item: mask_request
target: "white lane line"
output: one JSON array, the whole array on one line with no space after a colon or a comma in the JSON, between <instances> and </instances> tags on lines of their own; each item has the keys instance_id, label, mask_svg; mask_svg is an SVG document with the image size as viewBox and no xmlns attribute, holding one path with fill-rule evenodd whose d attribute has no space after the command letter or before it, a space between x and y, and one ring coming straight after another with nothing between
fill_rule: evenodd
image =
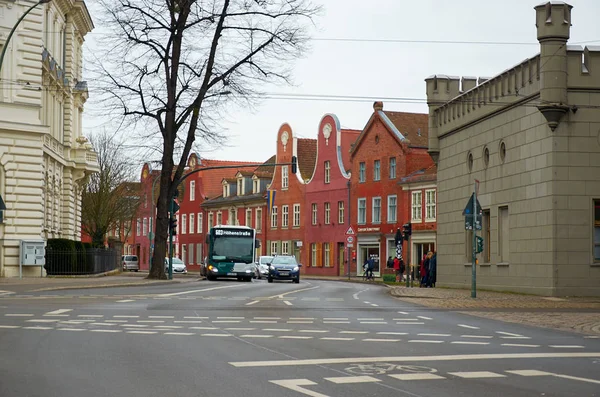
<instances>
[{"instance_id":1,"label":"white lane line","mask_svg":"<svg viewBox=\"0 0 600 397\"><path fill-rule=\"evenodd\" d=\"M284 329L268 328L264 328L266 329L262 329L262 331L271 332L290 332L294 330L290 329Z\"/></svg>"},{"instance_id":2,"label":"white lane line","mask_svg":"<svg viewBox=\"0 0 600 397\"><path fill-rule=\"evenodd\" d=\"M240 320L214 320L210 322L213 323L239 323L242 321Z\"/></svg>"},{"instance_id":3,"label":"white lane line","mask_svg":"<svg viewBox=\"0 0 600 397\"><path fill-rule=\"evenodd\" d=\"M350 319L346 318L323 318L324 321L347 321Z\"/></svg>"},{"instance_id":4,"label":"white lane line","mask_svg":"<svg viewBox=\"0 0 600 397\"><path fill-rule=\"evenodd\" d=\"M462 324L457 324L459 327L471 329L479 329L481 328L473 326Z\"/></svg>"},{"instance_id":5,"label":"white lane line","mask_svg":"<svg viewBox=\"0 0 600 397\"><path fill-rule=\"evenodd\" d=\"M412 318L393 318L393 321L419 321L419 319L415 318L414 319Z\"/></svg>"},{"instance_id":6,"label":"white lane line","mask_svg":"<svg viewBox=\"0 0 600 397\"><path fill-rule=\"evenodd\" d=\"M161 325L157 325L153 327L160 330L169 329L180 329L184 327L180 326L173 326Z\"/></svg>"},{"instance_id":7,"label":"white lane line","mask_svg":"<svg viewBox=\"0 0 600 397\"><path fill-rule=\"evenodd\" d=\"M351 338L335 337L323 337L319 339L321 340L338 341L350 341L355 340L355 338Z\"/></svg>"},{"instance_id":8,"label":"white lane line","mask_svg":"<svg viewBox=\"0 0 600 397\"><path fill-rule=\"evenodd\" d=\"M113 318L131 318L131 319L135 318L139 318L141 316L133 315L114 315Z\"/></svg>"},{"instance_id":9,"label":"white lane line","mask_svg":"<svg viewBox=\"0 0 600 397\"><path fill-rule=\"evenodd\" d=\"M178 324L196 324L203 323L203 321L201 320L181 320L177 321L173 321L173 323Z\"/></svg>"},{"instance_id":10,"label":"white lane line","mask_svg":"<svg viewBox=\"0 0 600 397\"><path fill-rule=\"evenodd\" d=\"M89 325L98 326L115 326L119 324L109 323L92 323Z\"/></svg>"},{"instance_id":11,"label":"white lane line","mask_svg":"<svg viewBox=\"0 0 600 397\"><path fill-rule=\"evenodd\" d=\"M123 327L134 328L145 328L149 327L149 325L143 324L118 324Z\"/></svg>"},{"instance_id":12,"label":"white lane line","mask_svg":"<svg viewBox=\"0 0 600 397\"><path fill-rule=\"evenodd\" d=\"M61 321L58 319L28 319L30 320L25 320L25 322L44 323L48 323L57 322Z\"/></svg>"},{"instance_id":13,"label":"white lane line","mask_svg":"<svg viewBox=\"0 0 600 397\"><path fill-rule=\"evenodd\" d=\"M396 322L396 325L422 325L425 323L423 322Z\"/></svg>"},{"instance_id":14,"label":"white lane line","mask_svg":"<svg viewBox=\"0 0 600 397\"><path fill-rule=\"evenodd\" d=\"M241 320L245 319L245 317L217 317L218 320Z\"/></svg>"},{"instance_id":15,"label":"white lane line","mask_svg":"<svg viewBox=\"0 0 600 397\"><path fill-rule=\"evenodd\" d=\"M76 317L81 317L85 318L89 317L90 318L102 318L105 316L103 315L79 315Z\"/></svg>"},{"instance_id":16,"label":"white lane line","mask_svg":"<svg viewBox=\"0 0 600 397\"><path fill-rule=\"evenodd\" d=\"M427 320L432 320L432 318L424 316L416 316L420 319Z\"/></svg>"},{"instance_id":17,"label":"white lane line","mask_svg":"<svg viewBox=\"0 0 600 397\"><path fill-rule=\"evenodd\" d=\"M494 336L478 335L461 335L462 338L471 338L488 339L492 339L493 337Z\"/></svg>"},{"instance_id":18,"label":"white lane line","mask_svg":"<svg viewBox=\"0 0 600 397\"><path fill-rule=\"evenodd\" d=\"M315 318L301 317L290 317L289 320L294 321L309 321L315 320ZM280 318L275 318L278 319Z\"/></svg>"},{"instance_id":19,"label":"white lane line","mask_svg":"<svg viewBox=\"0 0 600 397\"><path fill-rule=\"evenodd\" d=\"M282 318L280 317L254 317L254 320L279 320Z\"/></svg>"},{"instance_id":20,"label":"white lane line","mask_svg":"<svg viewBox=\"0 0 600 397\"><path fill-rule=\"evenodd\" d=\"M323 324L349 324L352 322L348 321L323 321Z\"/></svg>"},{"instance_id":21,"label":"white lane line","mask_svg":"<svg viewBox=\"0 0 600 397\"><path fill-rule=\"evenodd\" d=\"M188 336L195 335L195 333L191 333L173 332L167 332L163 334L165 335L182 336Z\"/></svg>"},{"instance_id":22,"label":"white lane line","mask_svg":"<svg viewBox=\"0 0 600 397\"><path fill-rule=\"evenodd\" d=\"M600 339L600 336L584 336L584 339Z\"/></svg>"},{"instance_id":23,"label":"white lane line","mask_svg":"<svg viewBox=\"0 0 600 397\"><path fill-rule=\"evenodd\" d=\"M488 345L491 343L489 342L482 342L464 341L452 341L451 344L455 344L470 345Z\"/></svg>"},{"instance_id":24,"label":"white lane line","mask_svg":"<svg viewBox=\"0 0 600 397\"><path fill-rule=\"evenodd\" d=\"M122 332L122 330L118 330L102 329L92 329L94 330L90 330L90 332L111 333L118 333Z\"/></svg>"},{"instance_id":25,"label":"white lane line","mask_svg":"<svg viewBox=\"0 0 600 397\"><path fill-rule=\"evenodd\" d=\"M362 339L362 341L367 342L398 342L401 340L399 339L380 339L372 338L368 338L366 339Z\"/></svg>"},{"instance_id":26,"label":"white lane line","mask_svg":"<svg viewBox=\"0 0 600 397\"><path fill-rule=\"evenodd\" d=\"M346 376L344 377L335 377L323 378L326 380L333 383L338 384L345 384L362 383L366 383L379 382L380 380L376 378L369 376Z\"/></svg>"},{"instance_id":27,"label":"white lane line","mask_svg":"<svg viewBox=\"0 0 600 397\"><path fill-rule=\"evenodd\" d=\"M548 347L555 348L584 348L584 346L576 345L551 345Z\"/></svg>"},{"instance_id":28,"label":"white lane line","mask_svg":"<svg viewBox=\"0 0 600 397\"><path fill-rule=\"evenodd\" d=\"M523 335L519 334L512 333L499 331L496 331L497 335L498 334L509 336L518 337L523 337Z\"/></svg>"},{"instance_id":29,"label":"white lane line","mask_svg":"<svg viewBox=\"0 0 600 397\"><path fill-rule=\"evenodd\" d=\"M210 333L204 333L206 334L201 334L201 336L218 337L227 337L231 336L230 334L226 334Z\"/></svg>"},{"instance_id":30,"label":"white lane line","mask_svg":"<svg viewBox=\"0 0 600 397\"><path fill-rule=\"evenodd\" d=\"M21 326L2 325L0 325L0 329L14 329L21 328Z\"/></svg>"},{"instance_id":31,"label":"white lane line","mask_svg":"<svg viewBox=\"0 0 600 397\"><path fill-rule=\"evenodd\" d=\"M235 367L268 367L322 365L366 363L389 362L416 362L439 361L460 361L491 360L506 359L510 360L521 359L562 358L600 358L600 352L552 352L550 353L506 353L472 354L448 355L424 356L426 355L406 356L360 357L332 358L280 360L262 361L229 362L229 364Z\"/></svg>"},{"instance_id":32,"label":"white lane line","mask_svg":"<svg viewBox=\"0 0 600 397\"><path fill-rule=\"evenodd\" d=\"M370 304L370 302L368 301L364 301L365 304Z\"/></svg>"},{"instance_id":33,"label":"white lane line","mask_svg":"<svg viewBox=\"0 0 600 397\"><path fill-rule=\"evenodd\" d=\"M33 314L25 314L17 313L14 313L10 314L5 314L6 317L32 317L35 315Z\"/></svg>"},{"instance_id":34,"label":"white lane line","mask_svg":"<svg viewBox=\"0 0 600 397\"><path fill-rule=\"evenodd\" d=\"M185 316L182 318L187 319L198 320L205 319L209 319L209 317L195 316ZM164 318L175 318L172 316L165 316ZM162 316L156 316L156 318L163 318ZM151 319L151 316L150 317Z\"/></svg>"},{"instance_id":35,"label":"white lane line","mask_svg":"<svg viewBox=\"0 0 600 397\"><path fill-rule=\"evenodd\" d=\"M278 321L262 320L250 320L249 323L262 324L276 324L277 322Z\"/></svg>"},{"instance_id":36,"label":"white lane line","mask_svg":"<svg viewBox=\"0 0 600 397\"><path fill-rule=\"evenodd\" d=\"M287 301L283 301L286 305L291 306L292 304L292 303L286 300Z\"/></svg>"},{"instance_id":37,"label":"white lane line","mask_svg":"<svg viewBox=\"0 0 600 397\"><path fill-rule=\"evenodd\" d=\"M342 298L326 298L326 301L333 302L342 302L345 300Z\"/></svg>"},{"instance_id":38,"label":"white lane line","mask_svg":"<svg viewBox=\"0 0 600 397\"><path fill-rule=\"evenodd\" d=\"M311 321L288 321L285 323L292 324L312 324L315 322ZM276 323L275 321L274 323Z\"/></svg>"},{"instance_id":39,"label":"white lane line","mask_svg":"<svg viewBox=\"0 0 600 397\"><path fill-rule=\"evenodd\" d=\"M105 322L110 323L127 323L127 320L105 320Z\"/></svg>"},{"instance_id":40,"label":"white lane line","mask_svg":"<svg viewBox=\"0 0 600 397\"><path fill-rule=\"evenodd\" d=\"M531 339L531 337L521 336L502 336L499 338L504 339Z\"/></svg>"},{"instance_id":41,"label":"white lane line","mask_svg":"<svg viewBox=\"0 0 600 397\"><path fill-rule=\"evenodd\" d=\"M407 342L412 343L433 343L437 344L440 343L444 343L444 341L434 340L410 340Z\"/></svg>"},{"instance_id":42,"label":"white lane line","mask_svg":"<svg viewBox=\"0 0 600 397\"><path fill-rule=\"evenodd\" d=\"M189 329L198 330L217 330L220 328L212 327L189 327Z\"/></svg>"},{"instance_id":43,"label":"white lane line","mask_svg":"<svg viewBox=\"0 0 600 397\"><path fill-rule=\"evenodd\" d=\"M535 348L540 347L540 345L524 344L501 344L501 346L512 347L518 347L531 348Z\"/></svg>"},{"instance_id":44,"label":"white lane line","mask_svg":"<svg viewBox=\"0 0 600 397\"><path fill-rule=\"evenodd\" d=\"M182 295L195 293L197 292L201 292L210 291L229 288L239 288L241 285L234 285L222 286L207 288L196 290L192 290L180 292L166 294L162 294L156 296L158 297L169 297Z\"/></svg>"},{"instance_id":45,"label":"white lane line","mask_svg":"<svg viewBox=\"0 0 600 397\"><path fill-rule=\"evenodd\" d=\"M310 297L304 297L302 298L301 299L301 300L306 301L320 301L320 298Z\"/></svg>"},{"instance_id":46,"label":"white lane line","mask_svg":"<svg viewBox=\"0 0 600 397\"><path fill-rule=\"evenodd\" d=\"M45 313L44 316L51 316L60 315L73 311L73 309L59 309L57 310Z\"/></svg>"},{"instance_id":47,"label":"white lane line","mask_svg":"<svg viewBox=\"0 0 600 397\"><path fill-rule=\"evenodd\" d=\"M51 327L47 327L37 326L32 326L30 327L23 327L22 329L39 330L51 330L55 328Z\"/></svg>"},{"instance_id":48,"label":"white lane line","mask_svg":"<svg viewBox=\"0 0 600 397\"><path fill-rule=\"evenodd\" d=\"M279 336L278 338L281 339L311 339L314 337L310 336L296 336L287 335L283 336Z\"/></svg>"},{"instance_id":49,"label":"white lane line","mask_svg":"<svg viewBox=\"0 0 600 397\"><path fill-rule=\"evenodd\" d=\"M256 334L245 334L247 335L242 335L239 337L246 338L270 338L274 337L274 335Z\"/></svg>"},{"instance_id":50,"label":"white lane line","mask_svg":"<svg viewBox=\"0 0 600 397\"><path fill-rule=\"evenodd\" d=\"M297 332L306 333L327 333L331 331L326 330L300 330Z\"/></svg>"},{"instance_id":51,"label":"white lane line","mask_svg":"<svg viewBox=\"0 0 600 397\"><path fill-rule=\"evenodd\" d=\"M549 376L553 374L544 371L534 370L506 370L505 372L512 374L528 377L535 376Z\"/></svg>"},{"instance_id":52,"label":"white lane line","mask_svg":"<svg viewBox=\"0 0 600 397\"><path fill-rule=\"evenodd\" d=\"M402 332L377 332L378 335L408 335L408 333Z\"/></svg>"},{"instance_id":53,"label":"white lane line","mask_svg":"<svg viewBox=\"0 0 600 397\"><path fill-rule=\"evenodd\" d=\"M446 379L443 377L435 374L427 373L410 373L406 374L389 374L388 376L392 377L396 379L407 381L414 380L427 380Z\"/></svg>"},{"instance_id":54,"label":"white lane line","mask_svg":"<svg viewBox=\"0 0 600 397\"><path fill-rule=\"evenodd\" d=\"M408 315L408 313L403 311L398 311L397 313L399 314Z\"/></svg>"},{"instance_id":55,"label":"white lane line","mask_svg":"<svg viewBox=\"0 0 600 397\"><path fill-rule=\"evenodd\" d=\"M312 397L329 397L329 396L305 388L302 386L312 386L318 384L314 382L307 379L289 379L285 380L270 380L269 382L280 386L297 392Z\"/></svg>"},{"instance_id":56,"label":"white lane line","mask_svg":"<svg viewBox=\"0 0 600 397\"><path fill-rule=\"evenodd\" d=\"M115 302L117 303L126 303L133 302L136 300L126 299L124 300L119 300Z\"/></svg>"},{"instance_id":57,"label":"white lane line","mask_svg":"<svg viewBox=\"0 0 600 397\"><path fill-rule=\"evenodd\" d=\"M257 300L253 301L252 301L245 304L246 305L253 305L259 303L259 301Z\"/></svg>"},{"instance_id":58,"label":"white lane line","mask_svg":"<svg viewBox=\"0 0 600 397\"><path fill-rule=\"evenodd\" d=\"M128 331L125 333L130 334L156 334L159 332L155 331Z\"/></svg>"},{"instance_id":59,"label":"white lane line","mask_svg":"<svg viewBox=\"0 0 600 397\"><path fill-rule=\"evenodd\" d=\"M388 323L384 321L360 321L360 324L372 324L383 325L387 325Z\"/></svg>"},{"instance_id":60,"label":"white lane line","mask_svg":"<svg viewBox=\"0 0 600 397\"><path fill-rule=\"evenodd\" d=\"M385 319L383 318L359 318L356 320L361 321L385 321Z\"/></svg>"},{"instance_id":61,"label":"white lane line","mask_svg":"<svg viewBox=\"0 0 600 397\"><path fill-rule=\"evenodd\" d=\"M380 306L377 304L371 304L371 306L376 307Z\"/></svg>"},{"instance_id":62,"label":"white lane line","mask_svg":"<svg viewBox=\"0 0 600 397\"><path fill-rule=\"evenodd\" d=\"M224 328L224 330L229 331L252 331L256 330L256 328L242 327L233 327L229 328ZM210 328L213 329L219 329L217 328ZM201 327L196 327L199 328Z\"/></svg>"},{"instance_id":63,"label":"white lane line","mask_svg":"<svg viewBox=\"0 0 600 397\"><path fill-rule=\"evenodd\" d=\"M341 331L338 333L343 334L367 334L370 332L366 331Z\"/></svg>"},{"instance_id":64,"label":"white lane line","mask_svg":"<svg viewBox=\"0 0 600 397\"><path fill-rule=\"evenodd\" d=\"M316 289L321 287L319 286L313 286L315 287L310 287L296 290L288 292L282 294L274 295L269 297L265 297L265 299L271 299L280 298L282 299L287 295L305 291Z\"/></svg>"},{"instance_id":65,"label":"white lane line","mask_svg":"<svg viewBox=\"0 0 600 397\"><path fill-rule=\"evenodd\" d=\"M419 333L418 336L422 336L437 337L448 337L452 335L450 334L445 334L427 333Z\"/></svg>"},{"instance_id":66,"label":"white lane line","mask_svg":"<svg viewBox=\"0 0 600 397\"><path fill-rule=\"evenodd\" d=\"M148 316L148 318L155 319L172 319L175 317L173 316ZM190 317L191 318L203 318L201 317ZM188 318L188 317L184 317L184 318Z\"/></svg>"},{"instance_id":67,"label":"white lane line","mask_svg":"<svg viewBox=\"0 0 600 397\"><path fill-rule=\"evenodd\" d=\"M136 322L141 323L158 324L166 322L163 320L139 320Z\"/></svg>"},{"instance_id":68,"label":"white lane line","mask_svg":"<svg viewBox=\"0 0 600 397\"><path fill-rule=\"evenodd\" d=\"M494 378L502 378L507 376L505 375L487 371L472 371L470 372L449 372L449 374L458 377L468 379Z\"/></svg>"},{"instance_id":69,"label":"white lane line","mask_svg":"<svg viewBox=\"0 0 600 397\"><path fill-rule=\"evenodd\" d=\"M58 331L72 331L77 332L86 331L86 329L70 328L57 328Z\"/></svg>"}]
</instances>

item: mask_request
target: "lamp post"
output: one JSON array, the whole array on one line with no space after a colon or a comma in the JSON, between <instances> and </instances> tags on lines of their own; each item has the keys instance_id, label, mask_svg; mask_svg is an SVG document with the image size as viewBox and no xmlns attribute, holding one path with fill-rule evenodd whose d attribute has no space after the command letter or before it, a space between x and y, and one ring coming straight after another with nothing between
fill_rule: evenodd
<instances>
[{"instance_id":1,"label":"lamp post","mask_svg":"<svg viewBox=\"0 0 600 397\"><path fill-rule=\"evenodd\" d=\"M18 20L11 30L4 44L2 52L0 56L0 73L2 67L5 54L8 47L8 44L12 37L18 26L27 15L36 7L42 4L48 3L52 0L40 0L34 4L28 9L25 12Z\"/></svg>"}]
</instances>

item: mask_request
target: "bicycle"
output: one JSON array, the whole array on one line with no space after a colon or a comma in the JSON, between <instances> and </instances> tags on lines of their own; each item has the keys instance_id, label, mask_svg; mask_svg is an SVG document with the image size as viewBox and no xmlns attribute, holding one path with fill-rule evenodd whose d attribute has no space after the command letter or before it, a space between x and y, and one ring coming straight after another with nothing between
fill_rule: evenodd
<instances>
[{"instance_id":1,"label":"bicycle","mask_svg":"<svg viewBox=\"0 0 600 397\"><path fill-rule=\"evenodd\" d=\"M373 272L367 269L365 270L364 271L362 277L363 281L367 281L371 280L374 281L375 279L373 275Z\"/></svg>"}]
</instances>

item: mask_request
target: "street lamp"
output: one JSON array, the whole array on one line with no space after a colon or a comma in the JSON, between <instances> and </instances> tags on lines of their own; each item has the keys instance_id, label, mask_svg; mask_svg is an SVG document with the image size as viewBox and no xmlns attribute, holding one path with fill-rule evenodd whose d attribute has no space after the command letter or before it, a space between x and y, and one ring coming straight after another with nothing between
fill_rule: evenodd
<instances>
[{"instance_id":1,"label":"street lamp","mask_svg":"<svg viewBox=\"0 0 600 397\"><path fill-rule=\"evenodd\" d=\"M39 0L39 1L30 7L18 20L11 30L4 44L4 46L2 52L0 56L0 73L3 64L3 60L7 49L8 48L8 44L17 27L28 14L36 7L42 4L48 3L52 0Z\"/></svg>"}]
</instances>

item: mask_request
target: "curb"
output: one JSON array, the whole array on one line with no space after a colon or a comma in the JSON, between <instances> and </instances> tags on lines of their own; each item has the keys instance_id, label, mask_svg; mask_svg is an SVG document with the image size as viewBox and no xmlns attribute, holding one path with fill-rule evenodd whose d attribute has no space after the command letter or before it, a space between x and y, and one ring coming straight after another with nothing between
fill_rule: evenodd
<instances>
[{"instance_id":1,"label":"curb","mask_svg":"<svg viewBox=\"0 0 600 397\"><path fill-rule=\"evenodd\" d=\"M138 286L151 286L160 285L179 284L183 281L175 280L169 280L167 281L161 281L142 283L130 283L116 284L80 285L53 287L43 288L30 291L35 292L54 291L61 290L84 289L105 288L131 287Z\"/></svg>"},{"instance_id":2,"label":"curb","mask_svg":"<svg viewBox=\"0 0 600 397\"><path fill-rule=\"evenodd\" d=\"M353 279L351 278L350 280L346 279L331 279L315 277L307 276L301 276L301 279L308 280L332 281L338 282L353 283L359 284L376 285L383 285L388 286L382 281L374 281L372 282L362 281L358 279Z\"/></svg>"}]
</instances>

